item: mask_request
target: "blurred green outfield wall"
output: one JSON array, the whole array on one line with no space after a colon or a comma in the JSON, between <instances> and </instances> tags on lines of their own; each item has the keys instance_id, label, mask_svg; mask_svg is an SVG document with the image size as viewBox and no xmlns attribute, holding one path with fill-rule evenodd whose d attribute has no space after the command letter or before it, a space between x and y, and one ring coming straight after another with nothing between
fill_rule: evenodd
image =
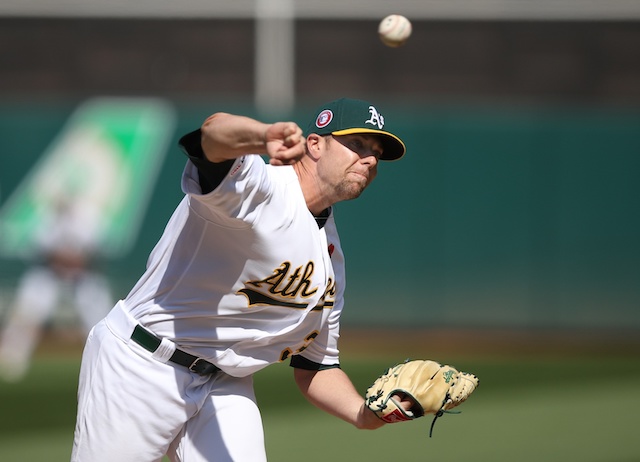
<instances>
[{"instance_id":1,"label":"blurred green outfield wall","mask_svg":"<svg viewBox=\"0 0 640 462\"><path fill-rule=\"evenodd\" d=\"M405 160L380 165L378 178L359 200L337 205L336 213L347 258L348 287L345 323L372 325L391 322L399 326L610 327L640 328L640 110L617 110L554 108L415 107L386 105L385 116L405 140L409 150ZM112 279L118 297L123 297L144 269L145 260L180 197L179 178L185 158L175 146L180 135L199 126L202 120L214 110L238 111L252 116L252 107L222 103L214 108L212 104L175 104L180 116L170 154L166 156L155 192L134 251L125 259L107 262L103 266ZM76 105L66 102L24 103L0 103L0 204L5 200L61 128ZM8 299L25 262L0 260L3 301ZM290 117L306 126L307 107Z\"/></svg>"}]
</instances>

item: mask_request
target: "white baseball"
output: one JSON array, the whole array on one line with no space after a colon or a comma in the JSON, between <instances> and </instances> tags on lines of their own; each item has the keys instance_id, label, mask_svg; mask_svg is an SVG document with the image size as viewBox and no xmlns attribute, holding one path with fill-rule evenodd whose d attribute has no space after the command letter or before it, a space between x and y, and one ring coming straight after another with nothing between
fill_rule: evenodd
<instances>
[{"instance_id":1,"label":"white baseball","mask_svg":"<svg viewBox=\"0 0 640 462\"><path fill-rule=\"evenodd\" d=\"M397 14L393 14L384 18L379 24L378 31L380 38L384 44L390 47L398 47L404 45L404 44L410 36L412 32L412 24L406 17Z\"/></svg>"}]
</instances>

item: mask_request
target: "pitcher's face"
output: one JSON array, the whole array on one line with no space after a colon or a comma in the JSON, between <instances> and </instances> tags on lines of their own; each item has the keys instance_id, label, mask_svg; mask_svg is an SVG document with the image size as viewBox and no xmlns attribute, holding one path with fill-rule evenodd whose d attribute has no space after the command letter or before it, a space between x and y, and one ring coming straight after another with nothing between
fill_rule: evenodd
<instances>
[{"instance_id":1,"label":"pitcher's face","mask_svg":"<svg viewBox=\"0 0 640 462\"><path fill-rule=\"evenodd\" d=\"M325 143L325 149L318 165L318 173L321 181L326 182L334 191L337 201L356 199L373 180L377 174L377 167L379 159L383 151L383 146L377 136L365 134L348 134L350 135L332 136L324 137Z\"/></svg>"}]
</instances>

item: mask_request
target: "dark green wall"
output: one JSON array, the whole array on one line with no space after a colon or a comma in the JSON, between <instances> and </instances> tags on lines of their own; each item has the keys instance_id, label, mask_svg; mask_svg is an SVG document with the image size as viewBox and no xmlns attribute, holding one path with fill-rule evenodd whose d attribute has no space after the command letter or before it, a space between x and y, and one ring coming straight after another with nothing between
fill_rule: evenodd
<instances>
[{"instance_id":1,"label":"dark green wall","mask_svg":"<svg viewBox=\"0 0 640 462\"><path fill-rule=\"evenodd\" d=\"M338 211L349 256L350 300L354 306L347 318L380 323L391 317L400 324L512 326L640 326L640 113L608 113L600 111L454 108L427 108L407 114L402 121L410 154L398 164L381 165L378 181L359 203L339 205Z\"/></svg>"},{"instance_id":2,"label":"dark green wall","mask_svg":"<svg viewBox=\"0 0 640 462\"><path fill-rule=\"evenodd\" d=\"M394 120L409 149L405 160L380 165L377 181L356 201L337 205L336 212L347 257L348 286L345 322L372 325L387 323L417 326L640 327L640 111L627 110L500 108L442 106L414 107L387 107L387 121ZM104 264L121 298L143 270L146 258L180 197L179 178L185 159L175 146L179 135L198 126L209 113L219 109L251 114L250 106L177 104L179 123L136 247L126 259ZM75 106L67 101L36 104L0 103L0 202L4 200L57 133ZM0 274L5 294L11 291L24 263L0 260ZM306 110L291 116L301 124Z\"/></svg>"}]
</instances>

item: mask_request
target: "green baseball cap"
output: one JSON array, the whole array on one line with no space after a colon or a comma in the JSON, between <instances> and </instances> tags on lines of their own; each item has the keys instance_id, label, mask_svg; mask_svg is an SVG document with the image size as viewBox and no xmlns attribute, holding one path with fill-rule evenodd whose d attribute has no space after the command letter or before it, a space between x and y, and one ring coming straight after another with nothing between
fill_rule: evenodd
<instances>
[{"instance_id":1,"label":"green baseball cap","mask_svg":"<svg viewBox=\"0 0 640 462\"><path fill-rule=\"evenodd\" d=\"M315 117L308 127L307 134L314 133L320 135L325 135L372 134L380 135L383 146L383 153L380 159L389 161L400 159L406 153L406 147L400 138L388 131L383 130L386 121L377 109L371 103L357 99L341 98L325 104L318 109Z\"/></svg>"}]
</instances>

